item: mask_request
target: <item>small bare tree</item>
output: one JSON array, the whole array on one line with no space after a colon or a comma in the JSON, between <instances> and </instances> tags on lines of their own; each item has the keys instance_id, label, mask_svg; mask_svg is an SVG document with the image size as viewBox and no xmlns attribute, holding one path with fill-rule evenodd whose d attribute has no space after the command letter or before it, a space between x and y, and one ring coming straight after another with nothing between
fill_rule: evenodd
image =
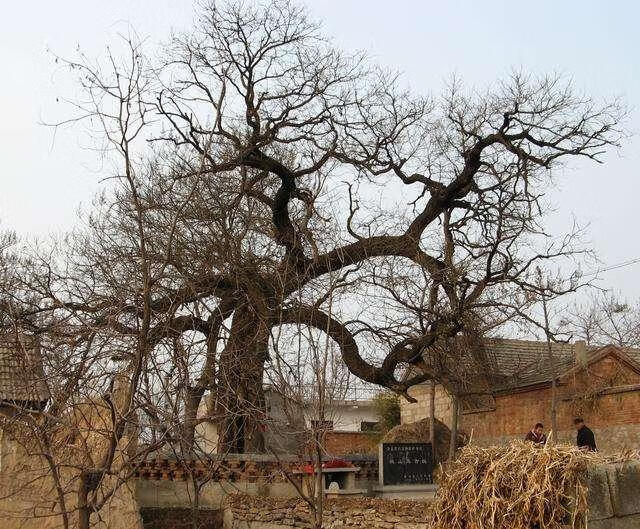
<instances>
[{"instance_id":1,"label":"small bare tree","mask_svg":"<svg viewBox=\"0 0 640 529\"><path fill-rule=\"evenodd\" d=\"M142 57L132 44L128 61L119 66L110 54L109 59L112 75L101 76L84 62L67 63L71 69L78 72L87 98L75 104L82 120L91 118L100 130L105 155L114 165L112 200L98 197L95 213L88 217L88 228L74 234L58 245L26 254L13 274L15 290L5 290L5 313L18 336L25 332L39 338L44 371L51 395L48 407L33 420L29 412L14 416L24 446L28 453L34 451L48 463L44 471L51 476L58 491L58 508L51 514L62 516L64 525L69 526L71 513L77 513L76 527L88 529L119 489L133 474L136 460L145 455L135 450L137 424L141 410L140 390L146 377L149 355L157 340L158 328L152 328L153 295L157 291L159 270L150 255L147 213L139 192L138 180L147 167L135 158L141 132L149 120L149 107L142 98L148 81ZM76 496L71 502L65 497L70 486Z\"/></svg>"},{"instance_id":2,"label":"small bare tree","mask_svg":"<svg viewBox=\"0 0 640 529\"><path fill-rule=\"evenodd\" d=\"M280 417L272 415L275 407L271 408L270 430L283 431L286 436L293 436L297 443L293 448L301 460L303 472L310 470L309 477L304 474L301 482L286 467L282 469L310 509L313 527L319 529L323 527L325 482L323 462L327 459L326 436L340 420L340 404L354 394L355 386L352 376L344 365L339 350L327 334L296 324L279 327L272 340L273 348L272 359L266 374L271 393L277 394L281 411ZM339 305L340 288L335 284L328 305L330 314ZM333 282L340 282L339 276L333 276ZM309 460L312 465L305 465Z\"/></svg>"},{"instance_id":3,"label":"small bare tree","mask_svg":"<svg viewBox=\"0 0 640 529\"><path fill-rule=\"evenodd\" d=\"M572 329L573 334L589 343L596 345L614 344L621 347L640 347L640 305L636 303L632 304L609 292L600 292L585 303L576 305L571 309L570 314L567 318Z\"/></svg>"}]
</instances>

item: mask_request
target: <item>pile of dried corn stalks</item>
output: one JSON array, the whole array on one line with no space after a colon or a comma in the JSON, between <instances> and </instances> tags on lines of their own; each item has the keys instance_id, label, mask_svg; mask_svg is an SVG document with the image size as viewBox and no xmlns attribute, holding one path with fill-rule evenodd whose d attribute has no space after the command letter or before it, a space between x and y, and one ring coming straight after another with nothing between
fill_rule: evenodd
<instances>
[{"instance_id":1,"label":"pile of dried corn stalks","mask_svg":"<svg viewBox=\"0 0 640 529\"><path fill-rule=\"evenodd\" d=\"M559 445L536 448L530 443L515 441L508 446L484 448L476 446L469 446L463 449L456 460L447 467L441 479L434 509L433 529L529 529L537 526L541 529L558 529L564 525L576 528L583 527L587 511L587 489L582 481L587 465L600 459L598 455L581 452L574 447Z\"/></svg>"}]
</instances>

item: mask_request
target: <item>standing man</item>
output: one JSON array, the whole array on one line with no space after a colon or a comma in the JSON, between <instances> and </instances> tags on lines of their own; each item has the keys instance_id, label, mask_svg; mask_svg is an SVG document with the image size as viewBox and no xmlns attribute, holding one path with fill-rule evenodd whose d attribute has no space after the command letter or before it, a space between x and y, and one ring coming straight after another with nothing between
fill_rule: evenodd
<instances>
[{"instance_id":1,"label":"standing man","mask_svg":"<svg viewBox=\"0 0 640 529\"><path fill-rule=\"evenodd\" d=\"M547 438L545 434L543 433L544 427L542 423L537 423L531 431L526 434L525 441L531 442L536 446L542 446L546 444Z\"/></svg>"},{"instance_id":2,"label":"standing man","mask_svg":"<svg viewBox=\"0 0 640 529\"><path fill-rule=\"evenodd\" d=\"M574 419L574 424L576 428L577 432L577 436L576 441L577 445L581 450L586 451L597 451L597 449L595 441L595 437L591 429L586 426L582 418L579 417Z\"/></svg>"}]
</instances>

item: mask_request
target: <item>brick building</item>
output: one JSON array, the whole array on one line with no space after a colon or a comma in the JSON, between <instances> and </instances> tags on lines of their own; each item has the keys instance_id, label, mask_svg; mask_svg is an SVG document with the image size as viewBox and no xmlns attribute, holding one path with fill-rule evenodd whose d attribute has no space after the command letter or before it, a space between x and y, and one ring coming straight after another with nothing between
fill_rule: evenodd
<instances>
[{"instance_id":1,"label":"brick building","mask_svg":"<svg viewBox=\"0 0 640 529\"><path fill-rule=\"evenodd\" d=\"M102 461L106 450L111 444L112 436L107 425L111 419L111 410L102 398L73 403L58 416L48 436L46 445L42 443L44 437L35 434L34 426L44 424L38 417L51 398L39 343L35 336L24 334L0 334L0 529L59 529L64 527L63 503L70 527L77 527L77 503L82 471L91 467L93 461ZM128 483L120 483L98 516L90 516L94 529L143 529L133 492ZM117 448L110 474L103 479L101 486L106 490L116 485L120 476L126 476L131 472L128 467L122 467L124 453L137 445L127 435L127 429ZM56 474L52 473L52 464L56 469ZM117 398L117 387L112 394Z\"/></svg>"},{"instance_id":2,"label":"brick building","mask_svg":"<svg viewBox=\"0 0 640 529\"><path fill-rule=\"evenodd\" d=\"M595 433L599 449L608 452L631 448L640 448L640 350L607 346L601 347L589 346L582 342L571 344L553 344L551 360L548 354L546 342L498 339L490 339L483 342L492 363L486 390L459 394L459 428L472 436L473 442L483 445L498 444L514 438L523 438L536 422L543 422L548 431L550 424L552 373L556 374L557 385L556 398L558 432L555 439L571 443L575 442L574 417L582 416ZM401 404L402 423L413 422L430 416L430 383L411 388L410 392L419 402ZM451 427L452 419L452 396L442 385L436 385L434 415Z\"/></svg>"}]
</instances>

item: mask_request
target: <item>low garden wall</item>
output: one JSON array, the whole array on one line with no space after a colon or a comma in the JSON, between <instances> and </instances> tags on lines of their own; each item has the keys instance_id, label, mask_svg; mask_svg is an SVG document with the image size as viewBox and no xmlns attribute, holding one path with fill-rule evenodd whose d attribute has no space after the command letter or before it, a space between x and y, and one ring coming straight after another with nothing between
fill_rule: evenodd
<instances>
[{"instance_id":1,"label":"low garden wall","mask_svg":"<svg viewBox=\"0 0 640 529\"><path fill-rule=\"evenodd\" d=\"M640 461L632 460L614 464L600 464L591 467L587 475L589 514L588 529L640 529ZM383 500L375 498L361 498L353 499L340 498L325 501L325 528L342 527L382 529L430 529L430 504L416 501L396 500ZM302 500L291 498L274 498L236 494L228 497L224 504L224 529L289 529L310 527L309 509Z\"/></svg>"},{"instance_id":2,"label":"low garden wall","mask_svg":"<svg viewBox=\"0 0 640 529\"><path fill-rule=\"evenodd\" d=\"M420 502L366 498L348 499L339 498L325 500L323 521L326 528L414 529L429 529L429 504ZM224 529L290 529L297 528L306 529L311 526L309 508L301 499L278 499L241 495L229 496L224 511Z\"/></svg>"},{"instance_id":3,"label":"low garden wall","mask_svg":"<svg viewBox=\"0 0 640 529\"><path fill-rule=\"evenodd\" d=\"M191 505L196 495L189 477L194 473L203 484L199 491L198 504L205 509L220 509L228 496L238 493L276 498L294 498L298 496L297 490L286 478L283 468L290 470L300 466L300 462L292 459L276 460L273 456L250 454L226 455L224 457L182 462L170 457L160 457L144 461L135 472L133 486L137 503L142 509L179 508ZM370 490L378 481L378 463L376 457L355 455L344 458L360 470L356 474L356 488Z\"/></svg>"},{"instance_id":4,"label":"low garden wall","mask_svg":"<svg viewBox=\"0 0 640 529\"><path fill-rule=\"evenodd\" d=\"M187 480L194 474L200 479L204 478L215 481L257 483L255 482L274 483L283 483L288 481L285 476L283 470L291 471L301 465L301 461L290 457L283 457L279 459L271 455L253 454L226 454L221 457L211 456L186 462L169 457L159 457L143 461L135 470L134 477L140 480L171 481ZM355 455L341 456L340 459L348 462L359 468L356 477L356 482L367 483L378 483L378 460L376 456L370 455Z\"/></svg>"}]
</instances>

